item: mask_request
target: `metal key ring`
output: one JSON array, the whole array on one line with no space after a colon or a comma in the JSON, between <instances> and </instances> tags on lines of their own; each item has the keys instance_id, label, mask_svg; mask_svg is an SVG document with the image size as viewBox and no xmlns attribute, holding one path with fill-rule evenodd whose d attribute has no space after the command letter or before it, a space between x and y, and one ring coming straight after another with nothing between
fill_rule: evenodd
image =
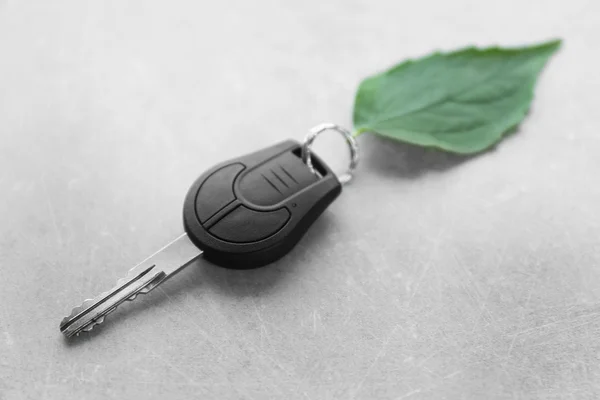
<instances>
[{"instance_id":1,"label":"metal key ring","mask_svg":"<svg viewBox=\"0 0 600 400\"><path fill-rule=\"evenodd\" d=\"M350 132L343 128L333 123L325 123L314 127L311 129L305 138L302 147L302 160L312 172L316 174L311 158L311 146L318 135L324 131L331 130L335 131L341 134L347 142L350 152L350 163L346 172L337 177L341 184L346 184L352 179L354 171L358 163L359 159L358 144Z\"/></svg>"}]
</instances>

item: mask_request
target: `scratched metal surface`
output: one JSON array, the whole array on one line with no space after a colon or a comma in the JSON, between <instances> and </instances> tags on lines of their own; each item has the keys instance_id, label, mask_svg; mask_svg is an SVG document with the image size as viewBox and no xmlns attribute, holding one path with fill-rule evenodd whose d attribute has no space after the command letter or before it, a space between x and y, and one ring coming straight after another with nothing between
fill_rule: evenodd
<instances>
[{"instance_id":1,"label":"scratched metal surface","mask_svg":"<svg viewBox=\"0 0 600 400\"><path fill-rule=\"evenodd\" d=\"M174 399L596 399L600 397L600 115L598 111L600 6L593 1L357 1L304 2L84 1L21 2L4 0L0 4L0 399L121 399L125 398ZM82 300L107 289L134 264L181 232L181 203L188 186L199 172L219 161L291 137L300 139L309 127L326 120L349 126L354 89L361 78L403 58L474 43L515 45L560 36L567 44L542 75L533 109L520 131L493 151L467 160L362 136L363 159L357 178L289 256L267 268L244 273L204 265L191 267L156 292L122 307L92 334L68 343L57 330L60 319ZM322 155L338 167L344 162L338 141L332 138L319 142Z\"/></svg>"}]
</instances>

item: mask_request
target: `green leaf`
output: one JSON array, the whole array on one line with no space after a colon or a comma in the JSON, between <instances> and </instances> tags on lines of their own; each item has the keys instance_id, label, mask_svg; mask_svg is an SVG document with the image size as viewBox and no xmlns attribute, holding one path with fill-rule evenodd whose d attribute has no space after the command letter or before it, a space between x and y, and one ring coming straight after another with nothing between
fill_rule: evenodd
<instances>
[{"instance_id":1,"label":"green leaf","mask_svg":"<svg viewBox=\"0 0 600 400\"><path fill-rule=\"evenodd\" d=\"M365 132L373 132L389 138L422 146L435 147L452 152L466 154L480 152L495 144L509 131L522 121L530 106L537 77L549 58L560 46L560 39L534 46L510 49L496 48L479 49L472 47L448 53L436 53L420 59L406 61L384 72L365 79L360 85L356 95L354 110L355 136Z\"/></svg>"}]
</instances>

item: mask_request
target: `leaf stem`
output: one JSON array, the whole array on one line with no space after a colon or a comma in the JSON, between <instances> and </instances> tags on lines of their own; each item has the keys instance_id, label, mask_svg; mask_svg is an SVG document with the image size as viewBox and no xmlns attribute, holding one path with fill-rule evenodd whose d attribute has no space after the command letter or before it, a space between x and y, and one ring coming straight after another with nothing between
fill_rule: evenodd
<instances>
[{"instance_id":1,"label":"leaf stem","mask_svg":"<svg viewBox=\"0 0 600 400\"><path fill-rule=\"evenodd\" d=\"M355 138L362 134L363 133L368 131L370 129L363 127L358 129L357 129L353 131L352 136Z\"/></svg>"}]
</instances>

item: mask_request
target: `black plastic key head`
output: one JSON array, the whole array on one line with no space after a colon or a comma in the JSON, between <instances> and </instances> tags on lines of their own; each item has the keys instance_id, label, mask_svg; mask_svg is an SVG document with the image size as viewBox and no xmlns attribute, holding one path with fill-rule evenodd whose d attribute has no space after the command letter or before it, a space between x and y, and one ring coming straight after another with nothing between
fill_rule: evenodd
<instances>
[{"instance_id":1,"label":"black plastic key head","mask_svg":"<svg viewBox=\"0 0 600 400\"><path fill-rule=\"evenodd\" d=\"M275 261L290 251L316 219L341 192L341 185L334 173L317 157L312 155L313 165L319 175L315 175L301 159L301 147L298 142L289 140L250 154L222 163L205 172L190 188L184 203L184 226L189 237L203 252L208 260L220 266L239 269L256 268Z\"/></svg>"}]
</instances>

